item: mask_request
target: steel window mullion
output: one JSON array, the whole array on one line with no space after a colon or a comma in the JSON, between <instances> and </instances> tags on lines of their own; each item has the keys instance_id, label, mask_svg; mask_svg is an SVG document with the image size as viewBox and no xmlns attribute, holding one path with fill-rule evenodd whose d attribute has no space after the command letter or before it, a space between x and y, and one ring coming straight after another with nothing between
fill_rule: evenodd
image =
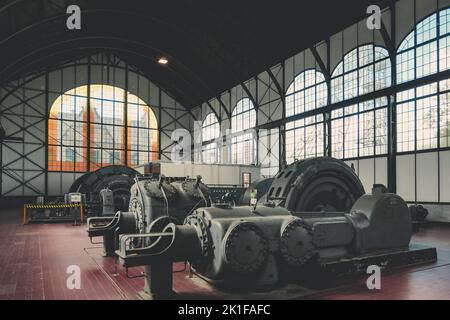
<instances>
[{"instance_id":1,"label":"steel window mullion","mask_svg":"<svg viewBox=\"0 0 450 320\"><path fill-rule=\"evenodd\" d=\"M60 134L57 133L56 138L57 140L59 136L60 138L60 142L59 140L60 148L59 152L60 154L60 158L59 162L60 170L64 169L63 168L63 156L62 152L63 148L63 112L62 114L63 108L63 97L61 94L60 105L60 115L59 119L60 119L59 123L60 127ZM61 71L61 75L60 82L62 88L63 80L63 71ZM60 185L62 184L61 181L62 178L60 176Z\"/></svg>"},{"instance_id":2,"label":"steel window mullion","mask_svg":"<svg viewBox=\"0 0 450 320\"><path fill-rule=\"evenodd\" d=\"M76 147L77 145L76 136L77 129L75 119L76 121L77 103L77 97L75 96L76 97L71 97L73 105L74 112L72 122L73 120L73 129L74 127L73 134L73 145L71 155L73 158L73 170L75 173L76 169ZM77 62L75 60L74 65L74 69L73 80L76 85L77 66ZM78 87L76 87L75 90L76 96Z\"/></svg>"},{"instance_id":3,"label":"steel window mullion","mask_svg":"<svg viewBox=\"0 0 450 320\"><path fill-rule=\"evenodd\" d=\"M373 128L373 155L376 155L377 151L376 151L377 131L376 133L377 123L377 114L374 108L372 111L373 120L372 118Z\"/></svg>"},{"instance_id":4,"label":"steel window mullion","mask_svg":"<svg viewBox=\"0 0 450 320\"><path fill-rule=\"evenodd\" d=\"M437 17L436 18L436 33L438 40L436 40L437 42L437 72L438 74L441 70L440 61L440 42L441 38L440 29L440 12L436 13ZM437 144L438 150L440 147L440 139L441 141L440 134L440 99L441 95L440 88L440 82L437 82L437 104L436 108L437 114ZM438 166L438 192L440 188L439 184L440 170L439 166ZM439 191L438 193L438 200L440 196ZM438 156L439 158L439 154L438 152ZM438 159L438 163L439 165L439 161Z\"/></svg>"},{"instance_id":5,"label":"steel window mullion","mask_svg":"<svg viewBox=\"0 0 450 320\"><path fill-rule=\"evenodd\" d=\"M344 116L342 120L342 158L344 158L345 160L346 154L345 150L346 151L345 134L345 125L346 117Z\"/></svg>"},{"instance_id":6,"label":"steel window mullion","mask_svg":"<svg viewBox=\"0 0 450 320\"><path fill-rule=\"evenodd\" d=\"M92 124L91 113L91 84L92 80L91 75L91 56L88 57L87 72L87 89L86 106L87 110L86 119L87 120L83 127L86 126L87 135L84 139L84 147L85 147L84 151L86 154L86 171L91 173L91 158L92 146L94 142L95 138L95 127L94 130L94 138L91 139L91 128Z\"/></svg>"}]
</instances>

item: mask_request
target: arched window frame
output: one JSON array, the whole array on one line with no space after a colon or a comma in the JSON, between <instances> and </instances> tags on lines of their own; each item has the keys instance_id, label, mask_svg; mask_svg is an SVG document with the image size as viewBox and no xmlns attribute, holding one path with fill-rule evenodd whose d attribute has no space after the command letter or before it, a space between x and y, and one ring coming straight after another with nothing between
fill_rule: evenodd
<instances>
[{"instance_id":1,"label":"arched window frame","mask_svg":"<svg viewBox=\"0 0 450 320\"><path fill-rule=\"evenodd\" d=\"M231 130L232 134L231 145L231 162L234 164L241 164L248 165L256 163L256 144L257 142L253 132L246 132L246 131L255 127L256 125L256 113L255 106L249 98L243 98L237 102L235 107L233 110L231 120Z\"/></svg>"},{"instance_id":2,"label":"arched window frame","mask_svg":"<svg viewBox=\"0 0 450 320\"><path fill-rule=\"evenodd\" d=\"M450 9L448 8L433 13L420 21L416 24L411 32L407 34L400 44L397 50L397 83L403 83L417 79L450 69Z\"/></svg>"},{"instance_id":3,"label":"arched window frame","mask_svg":"<svg viewBox=\"0 0 450 320\"><path fill-rule=\"evenodd\" d=\"M144 101L135 95L118 87L101 84L93 84L74 88L65 92L55 99L49 111L48 130L48 171L69 172L78 172L93 171L101 167L116 164L134 166L158 159L158 131L157 120L153 111Z\"/></svg>"},{"instance_id":4,"label":"arched window frame","mask_svg":"<svg viewBox=\"0 0 450 320\"><path fill-rule=\"evenodd\" d=\"M218 120L216 116L212 111L211 113L207 114L202 124L202 141L204 142L208 142L212 140L217 139L220 135L220 125Z\"/></svg>"},{"instance_id":5,"label":"arched window frame","mask_svg":"<svg viewBox=\"0 0 450 320\"><path fill-rule=\"evenodd\" d=\"M450 148L450 79L442 80L397 93L396 115L397 121L396 129L397 139L397 153L403 153L446 148ZM417 23L411 31L405 37L397 49L397 74L398 84L414 80L450 69L450 8L445 8L427 16Z\"/></svg>"},{"instance_id":6,"label":"arched window frame","mask_svg":"<svg viewBox=\"0 0 450 320\"><path fill-rule=\"evenodd\" d=\"M310 157L323 156L325 153L324 134L325 126L322 113L317 115L286 123L286 132L285 130L286 142L285 146L286 154L286 162L289 164L297 160ZM286 115L287 117L299 114L326 106L328 101L328 85L325 77L322 72L315 69L307 69L298 74L289 86L286 92Z\"/></svg>"},{"instance_id":7,"label":"arched window frame","mask_svg":"<svg viewBox=\"0 0 450 320\"><path fill-rule=\"evenodd\" d=\"M296 76L286 91L286 115L287 117L291 116L323 107L327 105L328 93L327 91L328 87L323 73L315 69L307 69Z\"/></svg>"},{"instance_id":8,"label":"arched window frame","mask_svg":"<svg viewBox=\"0 0 450 320\"><path fill-rule=\"evenodd\" d=\"M335 103L367 94L391 86L392 81L391 76L391 62L388 51L383 47L372 44L365 44L357 47L348 52L341 61L335 68L331 76L331 102Z\"/></svg>"},{"instance_id":9,"label":"arched window frame","mask_svg":"<svg viewBox=\"0 0 450 320\"><path fill-rule=\"evenodd\" d=\"M205 163L210 164L219 163L220 151L217 144L214 140L220 137L220 124L218 120L216 115L212 112L205 117L205 119L202 124L202 142L207 143L202 145L202 161Z\"/></svg>"},{"instance_id":10,"label":"arched window frame","mask_svg":"<svg viewBox=\"0 0 450 320\"><path fill-rule=\"evenodd\" d=\"M344 159L350 159L375 156L387 154L388 112L388 101L387 97L368 100L331 111L331 121L332 143L331 148L333 157ZM348 52L334 70L331 79L331 94L332 104L361 96L391 86L391 61L387 50L383 47L372 44L366 44L357 47Z\"/></svg>"}]
</instances>

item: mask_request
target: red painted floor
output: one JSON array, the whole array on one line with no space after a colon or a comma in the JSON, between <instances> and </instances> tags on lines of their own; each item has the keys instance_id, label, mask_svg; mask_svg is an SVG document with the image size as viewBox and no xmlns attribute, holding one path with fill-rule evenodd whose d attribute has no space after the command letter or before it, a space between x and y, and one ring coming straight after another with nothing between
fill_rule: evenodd
<instances>
[{"instance_id":1,"label":"red painted floor","mask_svg":"<svg viewBox=\"0 0 450 320\"><path fill-rule=\"evenodd\" d=\"M22 226L20 222L20 210L0 209L0 299L89 299L137 299L137 294L143 287L143 278L128 279L120 265L116 271L114 258L104 258L100 256L101 249L100 245L92 245L86 235L85 226L73 226L69 223L65 224L33 224ZM413 242L436 246L438 250L438 261L431 265L401 269L382 276L382 290L374 292L367 289L364 280L349 286L319 292L306 291L301 296L308 299L450 299L450 226L435 226L421 231L414 235ZM201 299L224 298L225 296L197 279L188 279L187 272L174 273L174 290L183 298ZM70 265L78 265L81 270L81 290L71 290L67 288L66 282L69 275L66 271ZM139 275L143 269L136 268L131 271L131 275ZM178 270L183 269L184 264L176 264L173 269Z\"/></svg>"}]
</instances>

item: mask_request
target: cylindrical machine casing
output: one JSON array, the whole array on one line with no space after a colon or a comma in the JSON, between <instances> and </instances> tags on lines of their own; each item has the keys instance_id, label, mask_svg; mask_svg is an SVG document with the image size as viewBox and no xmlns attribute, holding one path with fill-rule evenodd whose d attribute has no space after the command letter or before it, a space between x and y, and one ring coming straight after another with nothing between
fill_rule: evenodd
<instances>
[{"instance_id":1,"label":"cylindrical machine casing","mask_svg":"<svg viewBox=\"0 0 450 320\"><path fill-rule=\"evenodd\" d=\"M266 195L260 199L259 203L264 203L270 201L289 210L296 212L333 212L337 211L348 212L356 200L365 193L363 185L354 171L341 160L329 157L318 157L301 160L293 163L280 171L274 179Z\"/></svg>"},{"instance_id":2,"label":"cylindrical machine casing","mask_svg":"<svg viewBox=\"0 0 450 320\"><path fill-rule=\"evenodd\" d=\"M202 240L202 257L194 262L194 267L205 276L211 279L236 278L245 274L255 276L260 273L263 265L270 255L277 252L281 226L284 220L292 219L292 215L284 208L272 208L260 206L255 209L251 207L220 208L216 207L198 209L195 214L187 217L185 223L197 227L198 235ZM241 264L236 260L248 260ZM248 259L244 256L247 252ZM235 256L235 260L230 256Z\"/></svg>"},{"instance_id":3,"label":"cylindrical machine casing","mask_svg":"<svg viewBox=\"0 0 450 320\"><path fill-rule=\"evenodd\" d=\"M131 194L129 211L134 213L136 220L139 233L146 233L151 232L150 227L153 221L161 217L166 216L170 217L179 224L182 223L187 214L191 213L200 206L210 206L208 188L198 179L178 179L173 181L169 178L164 178L160 180L150 179L137 181L131 188Z\"/></svg>"},{"instance_id":4,"label":"cylindrical machine casing","mask_svg":"<svg viewBox=\"0 0 450 320\"><path fill-rule=\"evenodd\" d=\"M410 242L412 231L412 227L411 218L408 207L403 199L399 196L395 194L390 194L373 195L367 194L357 200L348 216L354 226L355 232L355 237L353 246L355 254L360 254L371 251L386 249L403 248L407 248Z\"/></svg>"},{"instance_id":5,"label":"cylindrical machine casing","mask_svg":"<svg viewBox=\"0 0 450 320\"><path fill-rule=\"evenodd\" d=\"M123 259L126 266L133 266L165 263L169 266L171 261L189 260L198 273L214 281L226 281L230 283L251 283L257 285L273 285L286 275L295 276L297 272L301 272L316 262L328 262L357 256L370 252L380 252L384 250L402 249L408 246L411 234L411 223L407 206L401 198L392 194L363 195L355 204L350 213L316 214L306 213L302 219L302 213L298 212L294 215L285 208L265 206L249 207L236 207L222 206L199 208L185 219L184 225L180 226L170 223L164 228L155 220L154 225L155 232L143 237L149 240L143 242L144 246L139 248L127 247L127 236L122 237L117 254ZM171 221L161 217L160 222Z\"/></svg>"}]
</instances>

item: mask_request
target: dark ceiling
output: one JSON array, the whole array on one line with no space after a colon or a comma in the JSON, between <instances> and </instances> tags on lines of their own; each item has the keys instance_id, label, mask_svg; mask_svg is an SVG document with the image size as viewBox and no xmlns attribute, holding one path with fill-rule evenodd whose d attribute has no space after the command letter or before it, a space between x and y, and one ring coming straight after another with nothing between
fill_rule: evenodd
<instances>
[{"instance_id":1,"label":"dark ceiling","mask_svg":"<svg viewBox=\"0 0 450 320\"><path fill-rule=\"evenodd\" d=\"M394 0L290 0L255 1L251 0L158 0L87 0L81 1L39 0L0 1L0 83L12 80L40 69L102 50L110 51L141 70L154 82L159 85L186 107L192 108L291 56L364 18L369 4L377 4L384 8ZM66 6L77 3L82 9L82 30L70 31L66 28ZM155 62L159 56L169 57L169 65L162 66Z\"/></svg>"}]
</instances>

